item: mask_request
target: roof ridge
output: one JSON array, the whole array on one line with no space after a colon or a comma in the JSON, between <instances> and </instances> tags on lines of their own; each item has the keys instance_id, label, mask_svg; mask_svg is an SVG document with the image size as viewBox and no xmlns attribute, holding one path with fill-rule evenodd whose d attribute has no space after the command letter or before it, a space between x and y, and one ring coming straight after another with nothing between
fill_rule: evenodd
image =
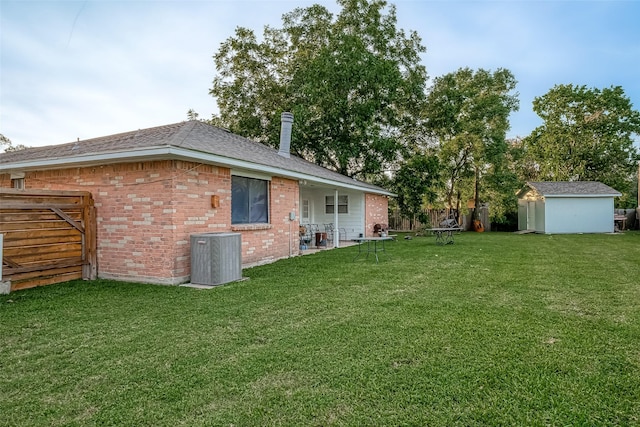
<instances>
[{"instance_id":1,"label":"roof ridge","mask_svg":"<svg viewBox=\"0 0 640 427\"><path fill-rule=\"evenodd\" d=\"M179 147L183 147L184 142L194 129L195 125L198 121L192 120L187 121L179 123L179 128L177 132L167 141L167 145L173 145Z\"/></svg>"}]
</instances>

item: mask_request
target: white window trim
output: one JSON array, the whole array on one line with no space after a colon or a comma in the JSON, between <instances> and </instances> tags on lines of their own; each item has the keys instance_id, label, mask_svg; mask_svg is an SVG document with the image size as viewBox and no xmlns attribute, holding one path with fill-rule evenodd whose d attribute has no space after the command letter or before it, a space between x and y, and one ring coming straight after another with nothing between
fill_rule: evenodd
<instances>
[{"instance_id":1,"label":"white window trim","mask_svg":"<svg viewBox=\"0 0 640 427\"><path fill-rule=\"evenodd\" d=\"M250 171L232 169L231 171L231 175L233 176L237 176L262 180L271 182L270 181L272 180L272 176L270 175L258 173Z\"/></svg>"},{"instance_id":2,"label":"white window trim","mask_svg":"<svg viewBox=\"0 0 640 427\"><path fill-rule=\"evenodd\" d=\"M343 194L337 196L337 200L339 203L340 198L346 198L346 204L342 204L336 203L336 199L334 195L325 195L325 199L324 203L325 207L325 214L332 214L336 213L344 215L349 214L350 209L349 208L349 195ZM346 212L339 212L339 206L346 206ZM333 206L334 212L327 212L327 206ZM327 203L327 198L333 198L333 205Z\"/></svg>"}]
</instances>

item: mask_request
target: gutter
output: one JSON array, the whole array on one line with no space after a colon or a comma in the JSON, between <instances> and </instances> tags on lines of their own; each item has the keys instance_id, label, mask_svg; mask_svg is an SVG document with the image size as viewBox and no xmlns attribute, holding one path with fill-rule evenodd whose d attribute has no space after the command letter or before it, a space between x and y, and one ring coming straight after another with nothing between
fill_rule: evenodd
<instances>
[{"instance_id":1,"label":"gutter","mask_svg":"<svg viewBox=\"0 0 640 427\"><path fill-rule=\"evenodd\" d=\"M543 194L542 196L545 198L593 198L614 197L619 197L623 194L619 193L613 193L611 194Z\"/></svg>"},{"instance_id":2,"label":"gutter","mask_svg":"<svg viewBox=\"0 0 640 427\"><path fill-rule=\"evenodd\" d=\"M257 170L278 176L299 180L303 180L332 187L344 188L389 196L396 196L390 192L342 182L303 173L275 167L231 158L172 146L159 146L129 151L121 151L79 155L71 157L58 157L11 163L10 168L0 163L0 173L20 172L45 168L52 169L59 169L69 167L82 167L143 160L178 159L213 164L226 167L251 170Z\"/></svg>"}]
</instances>

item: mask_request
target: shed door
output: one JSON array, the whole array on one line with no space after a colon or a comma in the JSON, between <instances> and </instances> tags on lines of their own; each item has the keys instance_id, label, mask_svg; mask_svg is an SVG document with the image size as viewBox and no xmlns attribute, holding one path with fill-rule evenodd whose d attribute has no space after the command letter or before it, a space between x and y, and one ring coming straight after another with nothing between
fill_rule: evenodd
<instances>
[{"instance_id":1,"label":"shed door","mask_svg":"<svg viewBox=\"0 0 640 427\"><path fill-rule=\"evenodd\" d=\"M536 206L536 202L534 201L529 201L527 205L527 230L536 230L535 215Z\"/></svg>"},{"instance_id":2,"label":"shed door","mask_svg":"<svg viewBox=\"0 0 640 427\"><path fill-rule=\"evenodd\" d=\"M518 230L527 230L527 217L528 205L526 201L519 200L518 203Z\"/></svg>"}]
</instances>

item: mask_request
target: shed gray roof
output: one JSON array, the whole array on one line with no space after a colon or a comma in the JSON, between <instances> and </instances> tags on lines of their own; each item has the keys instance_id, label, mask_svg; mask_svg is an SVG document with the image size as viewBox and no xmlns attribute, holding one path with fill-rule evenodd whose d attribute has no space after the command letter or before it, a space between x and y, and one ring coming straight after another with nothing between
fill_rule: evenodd
<instances>
[{"instance_id":1,"label":"shed gray roof","mask_svg":"<svg viewBox=\"0 0 640 427\"><path fill-rule=\"evenodd\" d=\"M33 148L0 154L0 172L57 168L87 164L120 162L127 161L139 161L147 157L177 157L200 162L207 162L234 167L240 167L257 171L269 171L298 179L318 180L324 182L380 194L391 195L388 191L380 187L353 179L292 155L289 159L277 154L277 150L232 133L224 129L212 126L199 121L188 121L64 144Z\"/></svg>"},{"instance_id":2,"label":"shed gray roof","mask_svg":"<svg viewBox=\"0 0 640 427\"><path fill-rule=\"evenodd\" d=\"M544 197L555 196L619 196L622 194L614 189L600 182L592 181L577 181L575 182L561 181L555 182L527 182L527 186L531 188Z\"/></svg>"}]
</instances>

